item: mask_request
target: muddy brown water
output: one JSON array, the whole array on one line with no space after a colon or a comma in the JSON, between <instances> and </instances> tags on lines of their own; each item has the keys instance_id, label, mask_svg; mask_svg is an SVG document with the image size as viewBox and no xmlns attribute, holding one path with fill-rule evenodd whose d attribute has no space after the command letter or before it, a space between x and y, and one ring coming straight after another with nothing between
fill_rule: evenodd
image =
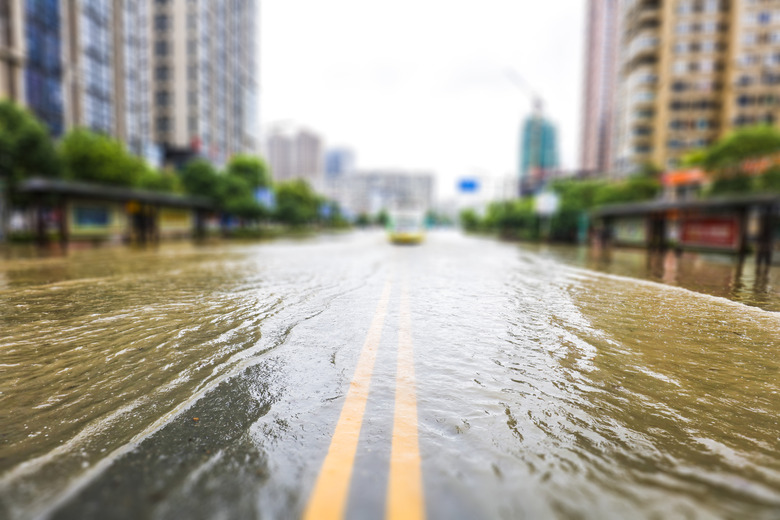
<instances>
[{"instance_id":1,"label":"muddy brown water","mask_svg":"<svg viewBox=\"0 0 780 520\"><path fill-rule=\"evenodd\" d=\"M690 254L648 258L642 251L613 251L608 258L582 248L516 245L449 232L431 233L422 247L393 247L381 233L364 233L262 243L168 244L148 249L109 247L42 256L15 249L0 260L0 518L296 518L301 514L323 461L379 297L389 281L390 299L363 423L347 511L348 518L378 517L385 507L392 426L401 290L408 287L414 348L420 449L426 512L432 518L779 518L780 502L780 274L777 266L763 272L727 257Z\"/></svg>"}]
</instances>

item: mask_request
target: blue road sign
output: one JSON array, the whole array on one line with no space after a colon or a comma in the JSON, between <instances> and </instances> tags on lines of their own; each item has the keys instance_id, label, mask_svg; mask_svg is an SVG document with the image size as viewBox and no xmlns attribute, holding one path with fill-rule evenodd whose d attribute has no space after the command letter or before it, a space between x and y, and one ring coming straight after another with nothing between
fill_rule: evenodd
<instances>
[{"instance_id":1,"label":"blue road sign","mask_svg":"<svg viewBox=\"0 0 780 520\"><path fill-rule=\"evenodd\" d=\"M479 191L479 183L477 179L461 179L458 185L459 191L463 193L474 193Z\"/></svg>"}]
</instances>

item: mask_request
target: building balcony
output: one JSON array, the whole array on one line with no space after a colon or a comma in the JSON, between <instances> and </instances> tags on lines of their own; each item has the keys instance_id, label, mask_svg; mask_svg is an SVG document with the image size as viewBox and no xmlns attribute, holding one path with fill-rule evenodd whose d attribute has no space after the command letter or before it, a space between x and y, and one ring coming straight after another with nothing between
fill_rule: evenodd
<instances>
[{"instance_id":1,"label":"building balcony","mask_svg":"<svg viewBox=\"0 0 780 520\"><path fill-rule=\"evenodd\" d=\"M640 25L650 22L656 22L660 20L661 14L661 4L660 0L640 0L632 7L625 18L626 22L625 24L626 32L630 32L637 29Z\"/></svg>"}]
</instances>

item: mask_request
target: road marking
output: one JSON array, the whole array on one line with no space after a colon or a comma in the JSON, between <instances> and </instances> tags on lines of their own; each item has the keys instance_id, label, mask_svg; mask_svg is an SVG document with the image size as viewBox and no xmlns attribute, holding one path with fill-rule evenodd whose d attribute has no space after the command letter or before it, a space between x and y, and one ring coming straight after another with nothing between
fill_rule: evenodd
<instances>
[{"instance_id":1,"label":"road marking","mask_svg":"<svg viewBox=\"0 0 780 520\"><path fill-rule=\"evenodd\" d=\"M411 333L411 319L408 290L404 284L401 297L399 325L399 337L396 382L395 409L386 514L388 520L421 520L425 518L425 513L418 436L418 421L416 400L413 347Z\"/></svg>"},{"instance_id":2,"label":"road marking","mask_svg":"<svg viewBox=\"0 0 780 520\"><path fill-rule=\"evenodd\" d=\"M328 453L324 461L304 515L304 520L334 520L343 518L348 497L351 477L372 375L390 295L391 284L388 280L385 286L373 318L330 445Z\"/></svg>"}]
</instances>

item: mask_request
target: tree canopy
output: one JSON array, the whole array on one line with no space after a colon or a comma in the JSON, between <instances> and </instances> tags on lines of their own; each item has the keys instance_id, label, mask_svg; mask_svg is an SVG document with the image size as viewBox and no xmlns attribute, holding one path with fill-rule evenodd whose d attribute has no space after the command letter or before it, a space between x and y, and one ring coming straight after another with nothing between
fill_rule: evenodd
<instances>
[{"instance_id":1,"label":"tree canopy","mask_svg":"<svg viewBox=\"0 0 780 520\"><path fill-rule=\"evenodd\" d=\"M227 166L227 173L240 177L253 189L270 187L271 183L269 170L267 165L263 159L259 157L247 155L237 155L232 157Z\"/></svg>"},{"instance_id":2,"label":"tree canopy","mask_svg":"<svg viewBox=\"0 0 780 520\"><path fill-rule=\"evenodd\" d=\"M219 206L226 212L242 218L251 219L259 218L263 216L265 212L263 207L257 202L254 195L254 191L245 178L238 174L231 172L227 172L218 176L217 191L217 198Z\"/></svg>"},{"instance_id":3,"label":"tree canopy","mask_svg":"<svg viewBox=\"0 0 780 520\"><path fill-rule=\"evenodd\" d=\"M186 192L192 195L202 196L214 199L217 195L218 186L219 180L217 171L211 163L203 159L196 159L186 164L180 173L181 182Z\"/></svg>"},{"instance_id":4,"label":"tree canopy","mask_svg":"<svg viewBox=\"0 0 780 520\"><path fill-rule=\"evenodd\" d=\"M303 225L311 222L317 219L321 200L307 182L299 179L279 183L276 187L276 216L279 221L295 226Z\"/></svg>"},{"instance_id":5,"label":"tree canopy","mask_svg":"<svg viewBox=\"0 0 780 520\"><path fill-rule=\"evenodd\" d=\"M77 128L68 133L63 140L60 147L64 168L64 175L66 179L129 187L155 187L158 183L159 173L155 171L141 158L130 153L121 142L111 137L82 128Z\"/></svg>"},{"instance_id":6,"label":"tree canopy","mask_svg":"<svg viewBox=\"0 0 780 520\"><path fill-rule=\"evenodd\" d=\"M61 171L59 158L55 147L45 126L39 121L27 110L10 101L0 101L0 178L10 183L12 190L16 183L33 176L55 177L59 176Z\"/></svg>"},{"instance_id":7,"label":"tree canopy","mask_svg":"<svg viewBox=\"0 0 780 520\"><path fill-rule=\"evenodd\" d=\"M709 171L720 171L738 168L741 162L746 160L780 153L780 130L770 126L755 126L734 131L706 150L701 160L701 164Z\"/></svg>"}]
</instances>

